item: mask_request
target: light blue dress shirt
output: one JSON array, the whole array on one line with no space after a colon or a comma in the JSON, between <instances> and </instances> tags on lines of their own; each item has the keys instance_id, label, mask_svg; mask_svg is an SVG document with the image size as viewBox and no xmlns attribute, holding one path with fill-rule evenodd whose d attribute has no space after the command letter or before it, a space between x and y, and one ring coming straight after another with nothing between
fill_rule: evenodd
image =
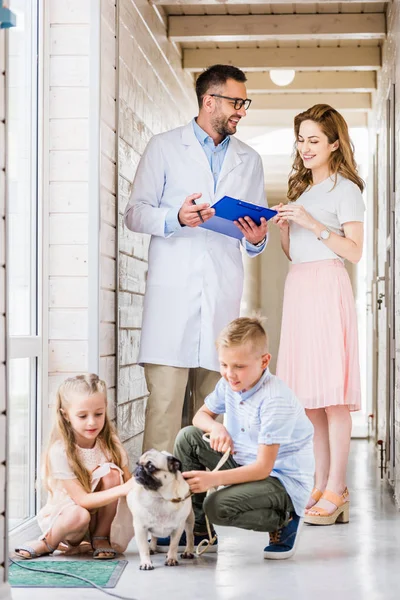
<instances>
[{"instance_id":1,"label":"light blue dress shirt","mask_svg":"<svg viewBox=\"0 0 400 600\"><path fill-rule=\"evenodd\" d=\"M207 158L214 180L214 190L215 192L222 166L230 141L230 135L226 136L222 142L216 146L213 139L197 124L196 119L193 119L192 123L196 137L203 149ZM173 207L166 215L165 226L165 234L169 235L178 230L181 226L178 220L177 213L180 211ZM251 254L258 254L265 249L266 241L261 246L256 246L246 240L246 250Z\"/></svg>"},{"instance_id":2,"label":"light blue dress shirt","mask_svg":"<svg viewBox=\"0 0 400 600\"><path fill-rule=\"evenodd\" d=\"M290 496L297 514L302 516L313 486L314 474L313 427L302 406L288 386L266 369L257 384L246 392L234 392L225 379L221 378L214 391L205 400L205 404L212 413L226 415L226 427L233 440L235 461L240 465L246 465L256 461L259 444L271 445L280 444L275 463L270 475L279 479Z\"/></svg>"}]
</instances>

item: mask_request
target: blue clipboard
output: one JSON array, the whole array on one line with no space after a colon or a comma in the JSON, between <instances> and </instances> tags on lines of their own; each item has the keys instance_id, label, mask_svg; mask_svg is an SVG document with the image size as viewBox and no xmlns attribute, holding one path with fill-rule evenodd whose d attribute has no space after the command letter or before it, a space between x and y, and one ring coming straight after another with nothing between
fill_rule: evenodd
<instances>
[{"instance_id":1,"label":"blue clipboard","mask_svg":"<svg viewBox=\"0 0 400 600\"><path fill-rule=\"evenodd\" d=\"M218 233L241 240L244 235L234 223L234 221L247 216L251 218L257 225L261 224L261 216L268 220L275 216L278 212L268 208L253 204L227 196L225 196L212 205L215 210L215 215L205 223L200 225L200 227L211 230Z\"/></svg>"}]
</instances>

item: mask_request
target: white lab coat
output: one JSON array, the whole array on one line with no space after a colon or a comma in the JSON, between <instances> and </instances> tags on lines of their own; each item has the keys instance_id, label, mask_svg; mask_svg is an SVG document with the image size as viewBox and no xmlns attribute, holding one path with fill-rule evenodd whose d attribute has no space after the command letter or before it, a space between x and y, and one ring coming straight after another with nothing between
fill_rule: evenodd
<instances>
[{"instance_id":1,"label":"white lab coat","mask_svg":"<svg viewBox=\"0 0 400 600\"><path fill-rule=\"evenodd\" d=\"M152 235L149 250L149 264L144 306L139 362L180 367L198 367L218 371L219 365L215 348L215 341L219 333L230 321L239 316L240 304L243 288L243 266L239 240L201 228L183 227L171 235L165 236L165 221L168 211L175 206L177 214L187 195L201 192L202 196L197 202L213 203L225 195L266 206L262 161L257 152L236 138L231 137L215 192L213 176L205 153L195 135L191 121L188 125L154 136L150 141L138 165L131 196L125 212L125 224L133 231Z\"/></svg>"}]
</instances>

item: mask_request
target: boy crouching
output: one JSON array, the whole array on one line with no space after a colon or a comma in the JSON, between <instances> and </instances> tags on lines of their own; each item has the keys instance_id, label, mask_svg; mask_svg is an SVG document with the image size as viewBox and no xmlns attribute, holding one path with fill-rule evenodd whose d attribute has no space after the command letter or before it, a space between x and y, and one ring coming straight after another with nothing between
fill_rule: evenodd
<instances>
[{"instance_id":1,"label":"boy crouching","mask_svg":"<svg viewBox=\"0 0 400 600\"><path fill-rule=\"evenodd\" d=\"M193 493L193 505L195 516L195 534L197 542L207 536L205 513L212 524L269 532L269 543L264 549L264 557L268 559L282 559L291 557L295 551L305 506L313 486L314 468L313 445L313 428L302 407L292 391L268 369L269 359L267 334L258 318L237 318L220 333L217 343L222 378L193 419L193 425L182 429L177 438L174 453L182 462L184 474ZM219 472L212 472L226 449L230 449L230 456ZM225 414L225 426L215 420L219 414ZM224 487L205 497L208 489L220 486ZM209 442L203 439L204 432L211 434ZM214 540L215 551L218 540Z\"/></svg>"}]
</instances>

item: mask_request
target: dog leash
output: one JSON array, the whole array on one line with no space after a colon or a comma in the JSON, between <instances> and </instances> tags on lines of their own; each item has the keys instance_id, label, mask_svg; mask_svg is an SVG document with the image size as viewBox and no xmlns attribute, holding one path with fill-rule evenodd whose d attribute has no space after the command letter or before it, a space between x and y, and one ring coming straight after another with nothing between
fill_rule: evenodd
<instances>
[{"instance_id":1,"label":"dog leash","mask_svg":"<svg viewBox=\"0 0 400 600\"><path fill-rule=\"evenodd\" d=\"M205 516L208 536L209 536L209 540L205 539L200 542L197 547L196 552L197 555L200 556L206 552L210 547L216 541L217 537L216 535L212 535L210 522L206 514ZM211 472L217 472L227 461L230 455L230 449L227 449L215 467ZM208 442L210 444L210 433L206 433L202 436L204 441ZM215 491L218 488L210 488L207 493L207 495Z\"/></svg>"}]
</instances>

